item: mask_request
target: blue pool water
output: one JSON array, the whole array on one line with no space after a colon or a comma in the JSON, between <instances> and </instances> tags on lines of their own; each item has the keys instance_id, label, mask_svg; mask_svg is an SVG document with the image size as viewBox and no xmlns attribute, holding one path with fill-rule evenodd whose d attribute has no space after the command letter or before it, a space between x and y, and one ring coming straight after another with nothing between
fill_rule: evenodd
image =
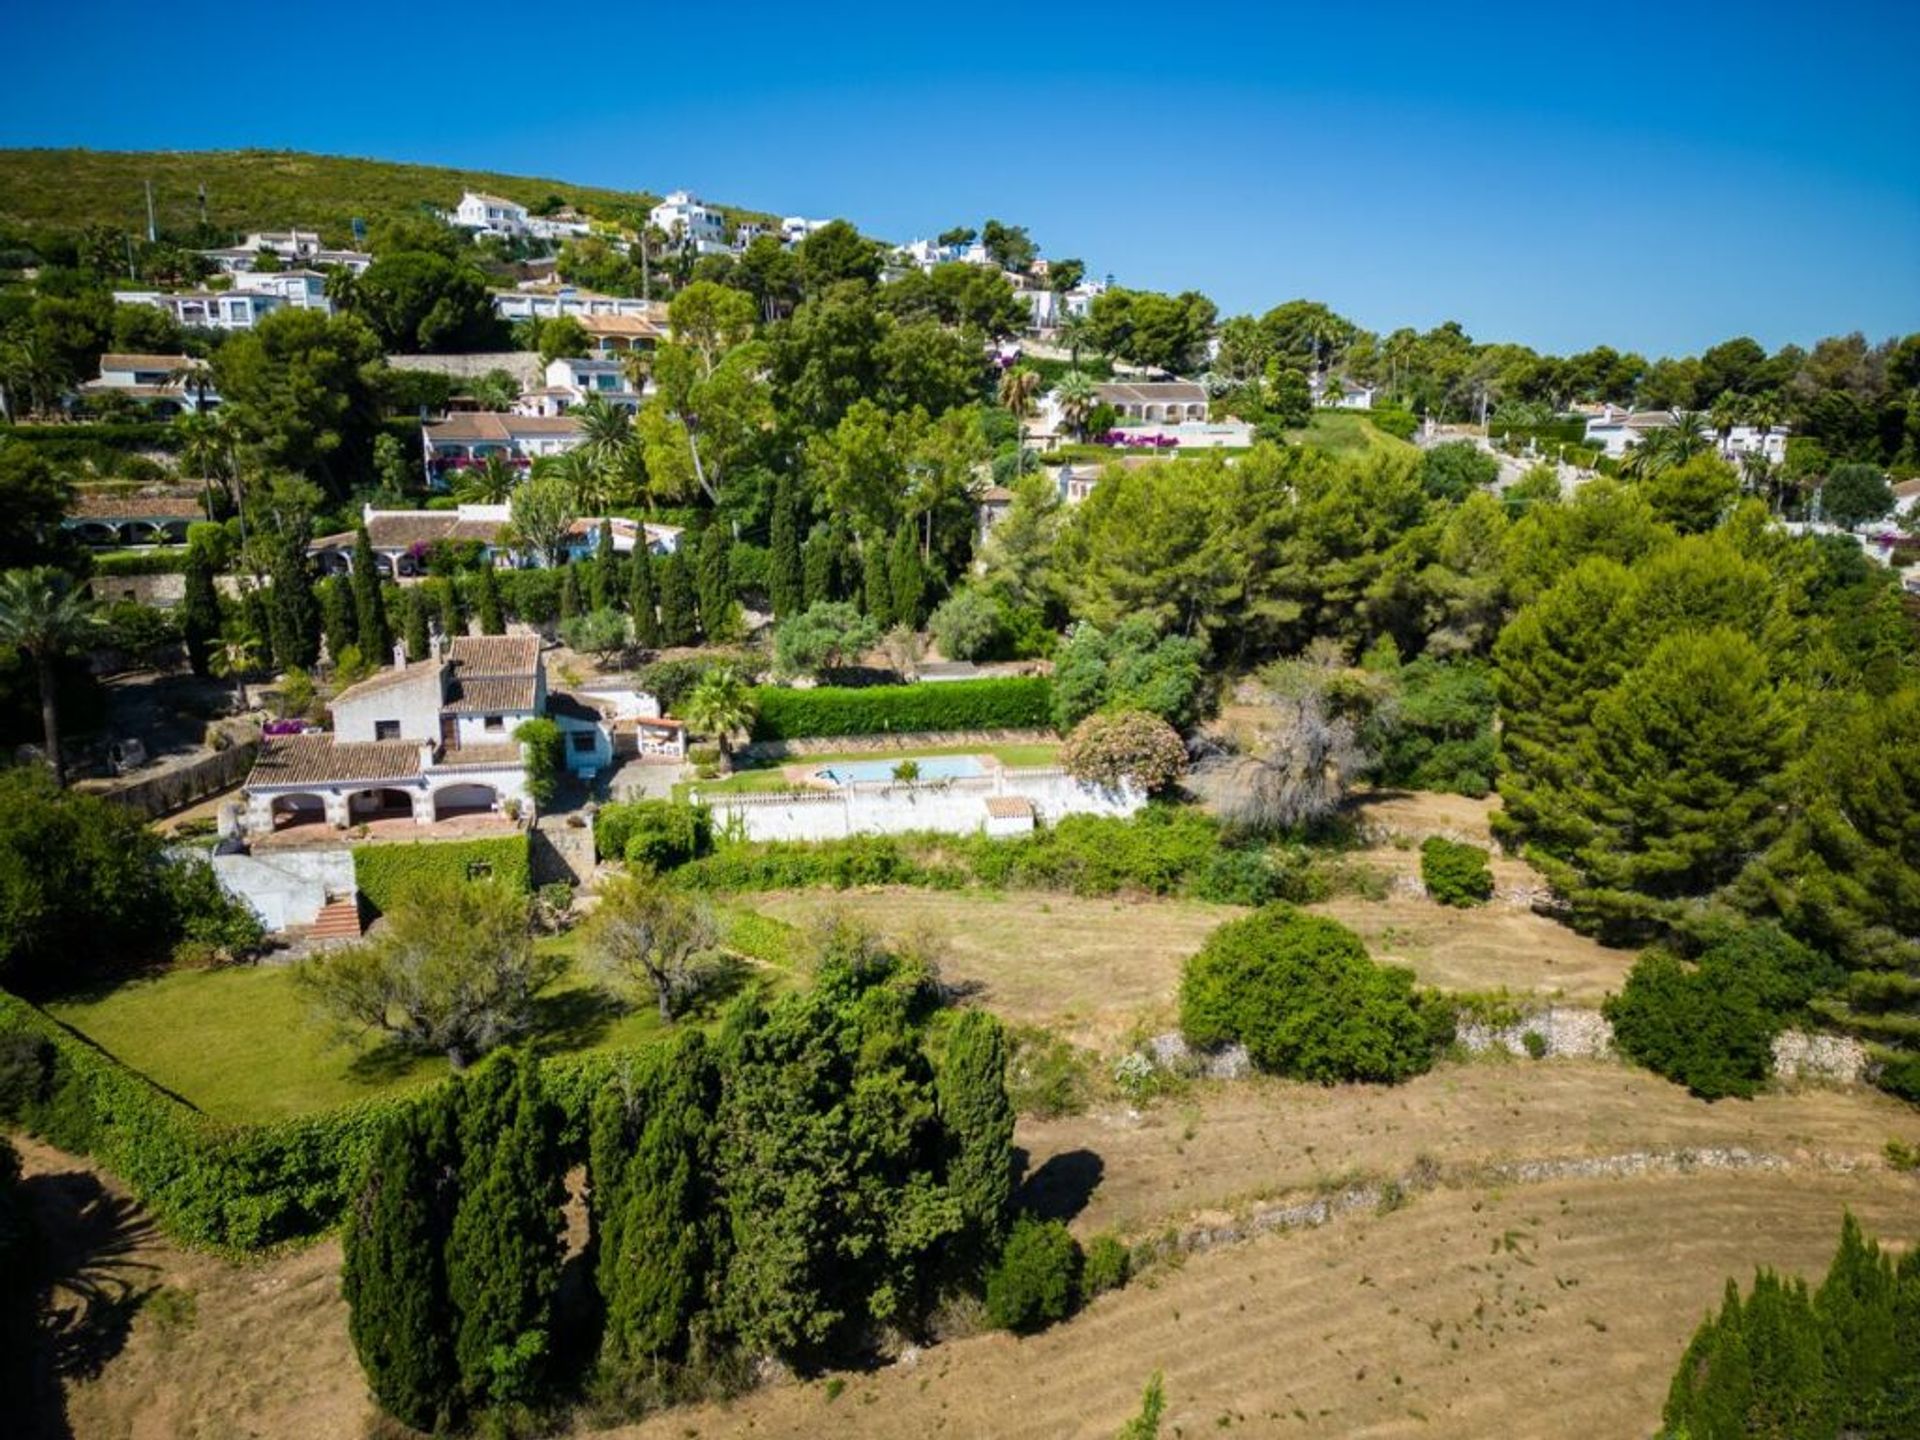
<instances>
[{"instance_id":1,"label":"blue pool water","mask_svg":"<svg viewBox=\"0 0 1920 1440\"><path fill-rule=\"evenodd\" d=\"M816 771L819 778L837 785L890 781L894 778L895 768L902 760L883 760L863 762L844 762ZM975 777L985 773L980 759L974 755L916 758L920 781Z\"/></svg>"}]
</instances>

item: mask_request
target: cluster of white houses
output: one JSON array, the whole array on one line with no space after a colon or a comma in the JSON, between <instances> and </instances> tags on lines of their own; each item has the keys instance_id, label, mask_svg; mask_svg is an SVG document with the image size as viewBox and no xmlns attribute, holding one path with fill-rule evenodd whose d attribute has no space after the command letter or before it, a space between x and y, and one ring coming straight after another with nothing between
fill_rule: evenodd
<instances>
[{"instance_id":1,"label":"cluster of white houses","mask_svg":"<svg viewBox=\"0 0 1920 1440\"><path fill-rule=\"evenodd\" d=\"M536 568L543 558L514 544L508 504L462 504L450 510L382 510L369 505L362 510L362 520L380 575L397 580L426 574L430 553L439 543L474 547L478 562L497 568ZM683 531L679 527L618 517L582 517L571 522L566 547L568 563L596 554L602 527L608 528L615 553L628 556L643 544L652 555L665 555L678 550ZM323 574L351 574L358 531L348 531L315 538L307 548Z\"/></svg>"},{"instance_id":2,"label":"cluster of white houses","mask_svg":"<svg viewBox=\"0 0 1920 1440\"><path fill-rule=\"evenodd\" d=\"M397 647L394 666L343 691L331 702L332 732L266 736L244 786L243 830L254 837L269 837L307 826L339 829L399 818L423 826L481 815L513 821L532 811L524 749L514 732L529 719L547 717L560 728L568 769L588 777L609 768L617 758L678 759L685 753L684 728L644 692L616 685L550 693L537 635L460 636L443 646L437 637L428 656L412 661Z\"/></svg>"},{"instance_id":3,"label":"cluster of white houses","mask_svg":"<svg viewBox=\"0 0 1920 1440\"><path fill-rule=\"evenodd\" d=\"M1618 459L1652 432L1671 428L1680 420L1675 411L1638 411L1606 404L1588 414L1585 429L1586 443L1611 458ZM1732 426L1724 433L1702 423L1699 433L1713 442L1724 459L1736 461L1746 454L1758 454L1775 464L1784 463L1790 428L1778 425L1763 427L1745 423Z\"/></svg>"}]
</instances>

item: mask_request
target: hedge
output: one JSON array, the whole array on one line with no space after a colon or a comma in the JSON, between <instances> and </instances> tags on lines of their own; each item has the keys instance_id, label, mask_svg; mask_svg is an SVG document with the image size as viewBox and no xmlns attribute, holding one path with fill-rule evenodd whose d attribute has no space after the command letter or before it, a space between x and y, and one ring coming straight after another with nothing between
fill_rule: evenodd
<instances>
[{"instance_id":1,"label":"hedge","mask_svg":"<svg viewBox=\"0 0 1920 1440\"><path fill-rule=\"evenodd\" d=\"M415 842L357 846L352 850L357 887L377 909L384 910L405 890L425 880L470 878L472 865L490 866L492 878L503 880L523 891L531 890L531 868L528 836L523 833L505 837L454 842Z\"/></svg>"},{"instance_id":2,"label":"hedge","mask_svg":"<svg viewBox=\"0 0 1920 1440\"><path fill-rule=\"evenodd\" d=\"M760 686L754 693L758 711L752 737L758 741L787 740L804 737L975 730L1052 728L1051 681L1037 676L852 688L823 686L807 690Z\"/></svg>"},{"instance_id":3,"label":"hedge","mask_svg":"<svg viewBox=\"0 0 1920 1440\"><path fill-rule=\"evenodd\" d=\"M125 450L169 450L177 448L181 433L165 422L102 422L49 425L0 425L0 440L17 440L57 452L79 446L97 446ZM416 448L418 428L416 422L414 429Z\"/></svg>"},{"instance_id":4,"label":"hedge","mask_svg":"<svg viewBox=\"0 0 1920 1440\"><path fill-rule=\"evenodd\" d=\"M260 1125L233 1125L214 1120L163 1090L36 1007L0 990L0 1081L0 1120L15 1121L55 1146L92 1157L122 1180L167 1231L188 1244L238 1254L318 1235L335 1225L350 1199L367 1156L384 1125L418 1095L362 1102L316 1115ZM562 1116L562 1141L570 1156L584 1156L587 1122L594 1096L632 1058L628 1051L600 1051L541 1060L542 1077Z\"/></svg>"},{"instance_id":5,"label":"hedge","mask_svg":"<svg viewBox=\"0 0 1920 1440\"><path fill-rule=\"evenodd\" d=\"M185 573L187 558L187 546L181 544L166 550L145 550L97 552L92 556L94 572L101 576L146 576Z\"/></svg>"}]
</instances>

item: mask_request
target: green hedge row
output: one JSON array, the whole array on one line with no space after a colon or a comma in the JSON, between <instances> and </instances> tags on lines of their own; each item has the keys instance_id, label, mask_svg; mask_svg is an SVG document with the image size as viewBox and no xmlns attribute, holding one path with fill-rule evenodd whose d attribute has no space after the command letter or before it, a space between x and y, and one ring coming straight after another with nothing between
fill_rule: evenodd
<instances>
[{"instance_id":1,"label":"green hedge row","mask_svg":"<svg viewBox=\"0 0 1920 1440\"><path fill-rule=\"evenodd\" d=\"M185 573L188 550L184 544L166 550L97 552L92 556L94 572L102 576L143 576Z\"/></svg>"},{"instance_id":2,"label":"green hedge row","mask_svg":"<svg viewBox=\"0 0 1920 1440\"><path fill-rule=\"evenodd\" d=\"M353 848L356 884L376 909L385 910L399 894L424 880L479 878L474 867L486 866L491 876L524 891L531 890L531 866L528 836L523 833L505 837L452 842L420 842L366 845Z\"/></svg>"},{"instance_id":3,"label":"green hedge row","mask_svg":"<svg viewBox=\"0 0 1920 1440\"><path fill-rule=\"evenodd\" d=\"M306 1117L259 1125L230 1125L208 1118L23 1000L0 991L0 1121L16 1123L58 1147L92 1157L123 1181L169 1233L190 1244L236 1254L323 1234L337 1222L357 1185L361 1169L384 1124L413 1098L377 1099ZM626 1051L601 1051L542 1060L546 1090L563 1112L563 1143L572 1155L583 1155L592 1099L631 1057Z\"/></svg>"},{"instance_id":4,"label":"green hedge row","mask_svg":"<svg viewBox=\"0 0 1920 1440\"><path fill-rule=\"evenodd\" d=\"M53 425L0 425L0 440L15 440L44 447L56 452L76 446L102 446L121 450L174 449L179 440L179 433L165 422L103 422ZM414 428L417 446L418 424Z\"/></svg>"},{"instance_id":5,"label":"green hedge row","mask_svg":"<svg viewBox=\"0 0 1920 1440\"><path fill-rule=\"evenodd\" d=\"M755 691L758 712L753 734L755 740L789 740L803 737L974 730L1052 728L1052 682L1042 677L1017 677L857 688L821 687L806 690L762 686Z\"/></svg>"}]
</instances>

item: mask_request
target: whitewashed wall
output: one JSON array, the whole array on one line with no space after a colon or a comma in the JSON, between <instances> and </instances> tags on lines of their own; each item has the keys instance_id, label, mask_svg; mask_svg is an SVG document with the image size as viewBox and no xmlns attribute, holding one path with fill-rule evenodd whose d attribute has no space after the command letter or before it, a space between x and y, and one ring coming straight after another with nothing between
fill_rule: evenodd
<instances>
[{"instance_id":1,"label":"whitewashed wall","mask_svg":"<svg viewBox=\"0 0 1920 1440\"><path fill-rule=\"evenodd\" d=\"M737 816L752 840L826 840L857 834L893 834L924 830L961 834L982 830L987 823L986 798L992 794L1028 798L1041 822L1049 824L1071 814L1130 815L1145 804L1145 796L1131 789L1112 791L1084 784L1055 770L1009 771L997 776L906 784L888 783L860 784L838 790L789 795L715 793L701 798L712 807L717 828Z\"/></svg>"},{"instance_id":2,"label":"whitewashed wall","mask_svg":"<svg viewBox=\"0 0 1920 1440\"><path fill-rule=\"evenodd\" d=\"M252 907L270 932L311 924L331 896L347 897L357 893L352 853L345 849L292 851L262 855L229 854L212 856L210 862L223 890Z\"/></svg>"}]
</instances>

